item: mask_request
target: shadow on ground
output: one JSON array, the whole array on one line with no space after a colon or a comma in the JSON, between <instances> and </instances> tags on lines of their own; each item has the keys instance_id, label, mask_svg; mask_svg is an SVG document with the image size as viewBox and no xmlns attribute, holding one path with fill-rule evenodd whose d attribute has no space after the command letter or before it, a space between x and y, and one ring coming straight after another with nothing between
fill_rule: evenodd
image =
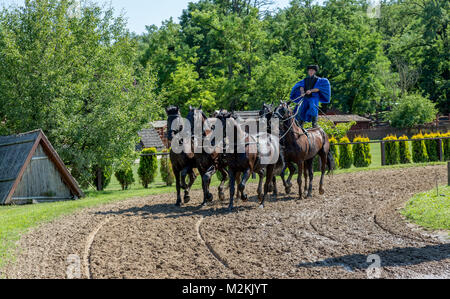
<instances>
[{"instance_id":1,"label":"shadow on ground","mask_svg":"<svg viewBox=\"0 0 450 299\"><path fill-rule=\"evenodd\" d=\"M406 248L396 248L389 250L381 251L374 253L380 257L381 261L381 267L397 267L417 265L424 263L437 261L437 262L450 259L450 244L443 244L441 245L436 245L419 248L410 247ZM358 270L366 270L374 263L370 259L368 262L368 255L358 254L353 254L311 263L302 263L297 266L301 268L326 267L344 267L349 270L353 271Z\"/></svg>"}]
</instances>

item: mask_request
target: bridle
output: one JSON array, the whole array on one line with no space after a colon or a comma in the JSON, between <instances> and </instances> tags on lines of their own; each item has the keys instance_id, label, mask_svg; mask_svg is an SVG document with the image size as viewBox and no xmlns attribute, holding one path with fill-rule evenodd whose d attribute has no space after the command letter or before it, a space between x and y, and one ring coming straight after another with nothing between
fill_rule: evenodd
<instances>
[{"instance_id":1,"label":"bridle","mask_svg":"<svg viewBox=\"0 0 450 299\"><path fill-rule=\"evenodd\" d=\"M274 113L280 120L281 122L285 123L289 121L291 121L290 127L289 127L280 139L281 140L285 138L292 130L293 129L295 122L294 118L295 119L300 111L300 109L297 109L296 113L295 113L291 116L285 119L284 120L284 116L279 113L278 109L276 109ZM301 134L297 133L295 133L300 135L298 136L306 135L303 133Z\"/></svg>"}]
</instances>

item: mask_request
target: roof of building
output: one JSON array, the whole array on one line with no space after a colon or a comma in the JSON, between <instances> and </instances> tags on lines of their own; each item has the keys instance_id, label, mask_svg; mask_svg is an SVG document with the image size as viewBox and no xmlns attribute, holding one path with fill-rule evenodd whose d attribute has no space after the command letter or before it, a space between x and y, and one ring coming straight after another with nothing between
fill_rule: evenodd
<instances>
[{"instance_id":1,"label":"roof of building","mask_svg":"<svg viewBox=\"0 0 450 299\"><path fill-rule=\"evenodd\" d=\"M55 165L64 181L71 190L74 195L80 197L85 196L76 181L72 176L46 137L42 130L37 130L31 132L9 136L0 136L0 204L7 204L11 198L34 154L40 143L50 159Z\"/></svg>"},{"instance_id":2,"label":"roof of building","mask_svg":"<svg viewBox=\"0 0 450 299\"><path fill-rule=\"evenodd\" d=\"M151 123L151 127L155 128L156 129L163 128L167 127L167 121L165 120L161 120L159 121L155 121Z\"/></svg>"},{"instance_id":3,"label":"roof of building","mask_svg":"<svg viewBox=\"0 0 450 299\"><path fill-rule=\"evenodd\" d=\"M141 139L141 143L142 143L144 148L156 148L157 150L161 150L165 148L165 147L158 132L153 128L148 128L150 129L145 129L141 130L138 134Z\"/></svg>"},{"instance_id":4,"label":"roof of building","mask_svg":"<svg viewBox=\"0 0 450 299\"><path fill-rule=\"evenodd\" d=\"M331 121L340 123L341 122L349 122L353 121L358 122L371 122L371 120L367 118L357 115L328 115L326 116L320 116L320 118L323 118L328 119Z\"/></svg>"}]
</instances>

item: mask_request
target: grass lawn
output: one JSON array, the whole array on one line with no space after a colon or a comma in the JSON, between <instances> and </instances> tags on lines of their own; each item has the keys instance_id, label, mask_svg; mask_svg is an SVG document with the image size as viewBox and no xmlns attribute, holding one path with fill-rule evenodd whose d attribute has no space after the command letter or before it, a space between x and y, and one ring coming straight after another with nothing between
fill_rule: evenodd
<instances>
[{"instance_id":1,"label":"grass lawn","mask_svg":"<svg viewBox=\"0 0 450 299\"><path fill-rule=\"evenodd\" d=\"M427 229L438 230L442 229L450 231L450 186L440 187L439 190L435 189L428 192L418 194L411 199L402 213L409 220Z\"/></svg>"},{"instance_id":2,"label":"grass lawn","mask_svg":"<svg viewBox=\"0 0 450 299\"><path fill-rule=\"evenodd\" d=\"M145 189L138 183L137 168L135 164L134 172L136 183L131 186L129 190L122 191L120 185L114 176L110 184L104 192L97 192L93 190L87 190L85 198L77 201L73 201L21 206L0 206L0 269L9 260L13 260L15 245L22 235L32 228L44 223L49 222L57 218L74 212L81 209L98 206L123 200L148 196L175 192L175 186L167 187L161 179L159 172L154 182L149 189ZM337 170L335 174L362 171L378 170L386 168L381 166L381 162L375 161L377 156L376 152L376 148L373 149L374 162L372 166L367 168L355 168L343 170ZM444 163L428 163L424 164L416 164L393 166L387 168L402 168L439 164L444 166ZM193 189L201 189L201 180L198 178L194 185ZM212 183L213 187L219 184L218 179L214 177ZM175 196L173 201L175 204Z\"/></svg>"}]
</instances>

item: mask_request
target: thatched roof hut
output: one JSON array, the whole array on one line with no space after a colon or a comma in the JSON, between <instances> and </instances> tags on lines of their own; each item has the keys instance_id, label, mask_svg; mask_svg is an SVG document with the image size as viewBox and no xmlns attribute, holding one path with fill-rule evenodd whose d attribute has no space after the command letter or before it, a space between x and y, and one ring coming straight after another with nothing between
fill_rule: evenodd
<instances>
[{"instance_id":1,"label":"thatched roof hut","mask_svg":"<svg viewBox=\"0 0 450 299\"><path fill-rule=\"evenodd\" d=\"M32 132L10 136L0 136L0 205L15 204L21 204L58 201L78 199L84 196L83 192L62 161L42 131L43 130L37 130Z\"/></svg>"}]
</instances>

